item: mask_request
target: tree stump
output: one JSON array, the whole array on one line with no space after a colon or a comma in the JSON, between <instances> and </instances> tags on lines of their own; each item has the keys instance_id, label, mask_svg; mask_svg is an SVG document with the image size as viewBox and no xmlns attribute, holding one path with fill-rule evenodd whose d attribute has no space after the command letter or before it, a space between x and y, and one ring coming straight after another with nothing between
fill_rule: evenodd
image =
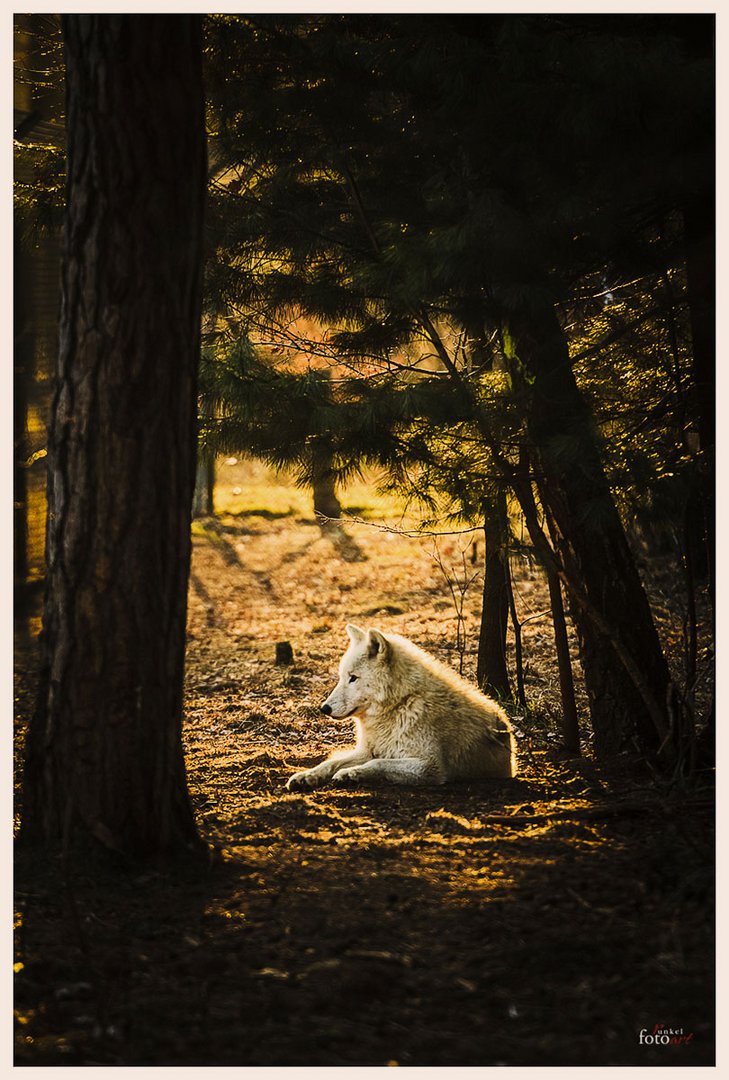
<instances>
[{"instance_id":1,"label":"tree stump","mask_svg":"<svg viewBox=\"0 0 729 1080\"><path fill-rule=\"evenodd\" d=\"M276 642L275 662L276 666L287 666L292 664L294 659L292 646L288 641Z\"/></svg>"}]
</instances>

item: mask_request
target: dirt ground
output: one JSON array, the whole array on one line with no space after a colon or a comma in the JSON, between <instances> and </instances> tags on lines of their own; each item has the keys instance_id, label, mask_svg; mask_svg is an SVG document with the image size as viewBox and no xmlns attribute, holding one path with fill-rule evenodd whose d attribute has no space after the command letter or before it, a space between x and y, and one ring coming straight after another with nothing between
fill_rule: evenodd
<instances>
[{"instance_id":1,"label":"dirt ground","mask_svg":"<svg viewBox=\"0 0 729 1080\"><path fill-rule=\"evenodd\" d=\"M411 539L362 525L328 526L283 510L208 519L195 525L189 618L185 746L191 795L203 835L219 853L203 875L191 867L63 872L62 865L38 867L31 852L16 861L16 1063L22 1065L705 1065L713 1062L713 815L710 789L676 790L657 782L627 759L606 768L586 756L576 763L554 760L558 695L543 581L526 562L519 568L518 601L522 617L535 616L524 628L530 715L514 719L519 735L519 776L510 782L287 793L285 778L351 740L350 724L322 716L317 708L333 686L347 620L403 633L457 667L455 615L447 584L432 557L433 539ZM32 697L35 623L19 643L16 700L21 726ZM480 597L478 581L467 594L465 674L473 677ZM444 565L459 565L470 541L448 536L437 541ZM640 1031L658 1026L685 1036L667 1045L640 1043ZM293 665L275 666L275 643L285 640L293 647Z\"/></svg>"}]
</instances>

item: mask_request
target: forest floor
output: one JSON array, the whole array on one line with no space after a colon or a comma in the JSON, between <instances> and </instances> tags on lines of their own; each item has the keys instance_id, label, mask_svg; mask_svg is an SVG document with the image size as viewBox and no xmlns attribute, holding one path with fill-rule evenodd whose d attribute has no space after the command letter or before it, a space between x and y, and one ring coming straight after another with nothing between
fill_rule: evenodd
<instances>
[{"instance_id":1,"label":"forest floor","mask_svg":"<svg viewBox=\"0 0 729 1080\"><path fill-rule=\"evenodd\" d=\"M202 834L217 853L205 874L191 866L88 869L38 864L32 852L20 851L16 863L16 1063L20 1065L708 1065L714 1061L713 948L713 816L711 790L660 784L628 757L602 766L590 756L564 762L555 754L558 696L544 582L528 562L517 568L517 598L524 626L528 716L517 716L519 776L510 782L288 793L286 777L352 740L350 724L322 716L317 707L333 687L347 621L401 632L457 667L455 615L448 584L433 558L434 538L414 539L360 524L321 525L285 503L278 509L255 507L194 524L184 740L190 791ZM25 625L17 646L16 687L19 743L33 697L36 622ZM464 674L473 678L481 580L466 593ZM473 538L443 537L436 542L444 567L470 568ZM653 597L664 637L679 642L680 618L665 582ZM661 1027L685 1036L667 1045L643 1045L639 1032ZM275 666L275 643L286 640L293 646L294 664Z\"/></svg>"}]
</instances>

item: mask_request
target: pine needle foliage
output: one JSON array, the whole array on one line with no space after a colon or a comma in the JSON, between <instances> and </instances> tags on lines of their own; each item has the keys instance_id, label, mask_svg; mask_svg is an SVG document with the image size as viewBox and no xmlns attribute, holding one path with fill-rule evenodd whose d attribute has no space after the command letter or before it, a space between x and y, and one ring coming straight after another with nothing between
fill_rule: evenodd
<instances>
[{"instance_id":1,"label":"pine needle foliage","mask_svg":"<svg viewBox=\"0 0 729 1080\"><path fill-rule=\"evenodd\" d=\"M203 351L200 383L202 402L201 441L204 449L221 455L248 450L276 467L295 468L300 485L313 484L317 451L326 450L335 479L342 485L369 465L386 471L385 490L398 490L433 508L432 492L448 493L461 504L463 515L478 514L485 484L493 480L494 468L472 422L457 406L456 398L444 391L444 377L436 375L406 382L397 375L384 373L366 378L347 378L333 384L326 372L315 368L299 374L264 360L245 337ZM509 423L509 394L502 398L502 420ZM492 386L490 398L494 410L501 388Z\"/></svg>"},{"instance_id":2,"label":"pine needle foliage","mask_svg":"<svg viewBox=\"0 0 729 1080\"><path fill-rule=\"evenodd\" d=\"M604 435L611 480L639 491L641 458L653 463L643 477L659 480L662 455L672 468L682 460L675 434L658 416L667 339L659 314L645 319L640 337L655 353L631 353L630 319L654 308L656 281L668 271L677 281L683 258L681 229L664 227L688 200L705 196L711 185L713 142L713 68L706 47L712 20L700 17L338 15L216 15L206 21L212 177L207 279L211 313L259 344L261 369L246 361L251 396L220 401L217 439L233 439L236 409L241 409L238 434L271 460L303 460L308 439L330 439L342 478L366 461L386 466L397 484L417 466L419 484L449 485L459 506L473 505L457 476L493 474L481 434L486 424L507 453L518 440L530 391L529 375L500 343L511 318L557 303L574 353L590 352L577 369ZM333 394L310 371L272 370L275 348L310 348L296 321L302 315L326 327L326 343L318 342L319 365L333 368ZM565 469L579 468L580 438L556 429L553 449ZM646 406L658 423L645 425L643 442L629 439L637 410ZM666 412L693 408L690 389L679 397L674 385ZM602 304L594 295L613 288L621 303ZM601 348L600 339L621 328L616 344ZM222 375L231 359L220 356L214 368Z\"/></svg>"}]
</instances>

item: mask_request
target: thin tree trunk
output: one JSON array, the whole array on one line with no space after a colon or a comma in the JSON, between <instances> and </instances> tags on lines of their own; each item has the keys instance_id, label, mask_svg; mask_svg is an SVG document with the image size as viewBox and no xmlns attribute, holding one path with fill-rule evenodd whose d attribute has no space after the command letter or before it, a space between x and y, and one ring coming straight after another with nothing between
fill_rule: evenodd
<instances>
[{"instance_id":1,"label":"thin tree trunk","mask_svg":"<svg viewBox=\"0 0 729 1080\"><path fill-rule=\"evenodd\" d=\"M524 481L502 456L499 463L505 476L510 476L512 486L520 502L529 534L539 558L545 566L552 566L568 591L570 598L602 636L604 644L609 647L636 689L647 713L653 722L658 739L663 743L668 729L667 713L654 696L640 668L625 646L621 637L590 602L572 565L566 567L552 548L539 523L530 484ZM492 452L498 461L498 451L492 446Z\"/></svg>"},{"instance_id":2,"label":"thin tree trunk","mask_svg":"<svg viewBox=\"0 0 729 1080\"><path fill-rule=\"evenodd\" d=\"M25 464L27 456L27 422L29 369L32 357L30 320L25 301L27 294L27 259L17 235L18 225L16 221L14 244L14 494L13 532L14 536L14 582L17 600L28 579L28 494L27 471Z\"/></svg>"},{"instance_id":3,"label":"thin tree trunk","mask_svg":"<svg viewBox=\"0 0 729 1080\"><path fill-rule=\"evenodd\" d=\"M515 668L517 688L517 701L525 710L527 705L524 679L522 633L522 625L519 620L516 608L513 587L513 580L509 569L507 585L507 597L514 635Z\"/></svg>"},{"instance_id":4,"label":"thin tree trunk","mask_svg":"<svg viewBox=\"0 0 729 1080\"><path fill-rule=\"evenodd\" d=\"M561 536L561 555L572 579L581 583L586 603L573 603L572 616L580 641L582 661L598 753L618 752L636 735L645 753L654 753L660 743L656 720L662 712L666 729L671 680L646 597L601 462L598 437L590 412L574 380L565 338L553 308L548 305L510 324L510 348L529 378L528 432L537 456L540 495ZM622 654L640 677L644 694L627 668L616 664L601 627L608 628ZM650 711L646 706L646 693L655 705Z\"/></svg>"},{"instance_id":5,"label":"thin tree trunk","mask_svg":"<svg viewBox=\"0 0 729 1080\"><path fill-rule=\"evenodd\" d=\"M684 220L689 310L692 341L692 357L698 409L701 446L703 450L710 451L715 445L715 324L716 310L715 299L716 281L715 258L715 207L712 198L690 202L684 209Z\"/></svg>"},{"instance_id":6,"label":"thin tree trunk","mask_svg":"<svg viewBox=\"0 0 729 1080\"><path fill-rule=\"evenodd\" d=\"M487 692L505 700L512 697L506 661L506 635L508 620L509 586L508 532L506 493L503 488L495 497L484 502L485 532L485 558L483 600L478 649L477 670L478 685Z\"/></svg>"},{"instance_id":7,"label":"thin tree trunk","mask_svg":"<svg viewBox=\"0 0 729 1080\"><path fill-rule=\"evenodd\" d=\"M181 732L187 584L190 554L190 516L195 470L205 152L200 19L196 16L65 16L69 147L60 344L49 454L48 576L44 616L44 661L39 699L28 737L23 833L26 838L54 843L93 838L108 847L137 857L175 851L199 843L185 781Z\"/></svg>"},{"instance_id":8,"label":"thin tree trunk","mask_svg":"<svg viewBox=\"0 0 729 1080\"><path fill-rule=\"evenodd\" d=\"M216 462L215 454L208 449L202 449L198 442L197 455L197 462L192 513L193 518L208 517L214 515L214 497ZM208 403L202 403L201 425L207 422L212 418L211 407Z\"/></svg>"},{"instance_id":9,"label":"thin tree trunk","mask_svg":"<svg viewBox=\"0 0 729 1080\"><path fill-rule=\"evenodd\" d=\"M706 546L711 598L714 603L715 561L715 435L716 431L715 410L716 399L715 384L716 342L715 337L716 297L715 238L715 207L713 198L691 201L684 210L688 296L692 343L693 379L698 407L699 431L702 470L701 495L704 508Z\"/></svg>"},{"instance_id":10,"label":"thin tree trunk","mask_svg":"<svg viewBox=\"0 0 729 1080\"><path fill-rule=\"evenodd\" d=\"M548 585L559 677L561 704L562 709L560 727L564 749L572 754L579 755L580 751L579 725L575 698L573 674L569 648L564 607L559 575L554 561L547 559L543 563ZM520 448L519 465L529 510L529 521L537 521L537 511L532 492L527 449L523 444ZM553 545L556 539L554 525L550 522Z\"/></svg>"},{"instance_id":11,"label":"thin tree trunk","mask_svg":"<svg viewBox=\"0 0 729 1080\"><path fill-rule=\"evenodd\" d=\"M194 518L214 515L215 461L214 454L198 449L198 456L192 513Z\"/></svg>"},{"instance_id":12,"label":"thin tree trunk","mask_svg":"<svg viewBox=\"0 0 729 1080\"><path fill-rule=\"evenodd\" d=\"M341 506L337 496L333 468L333 455L331 443L324 432L313 437L310 442L313 481L312 485L314 508L315 513L326 518L339 518L341 514ZM331 379L328 369L316 372L323 396L328 402L331 398Z\"/></svg>"},{"instance_id":13,"label":"thin tree trunk","mask_svg":"<svg viewBox=\"0 0 729 1080\"><path fill-rule=\"evenodd\" d=\"M698 649L698 622L696 600L696 578L693 559L692 540L693 521L691 520L690 507L684 513L684 523L680 555L683 565L686 594L686 613L684 625L686 696L692 711L694 706L697 671Z\"/></svg>"},{"instance_id":14,"label":"thin tree trunk","mask_svg":"<svg viewBox=\"0 0 729 1080\"><path fill-rule=\"evenodd\" d=\"M560 724L564 749L572 754L580 755L580 743L579 726L575 699L574 684L560 580L556 572L550 568L547 573L558 667L561 695L562 714Z\"/></svg>"},{"instance_id":15,"label":"thin tree trunk","mask_svg":"<svg viewBox=\"0 0 729 1080\"><path fill-rule=\"evenodd\" d=\"M572 665L570 654L561 582L556 568L550 564L547 570L548 584L560 684L562 710L561 727L564 749L571 754L580 755L580 735ZM548 526L553 546L557 548L559 544L559 536L553 522L548 520Z\"/></svg>"},{"instance_id":16,"label":"thin tree trunk","mask_svg":"<svg viewBox=\"0 0 729 1080\"><path fill-rule=\"evenodd\" d=\"M316 473L313 485L313 497L315 514L330 518L339 518L341 514L341 506L336 493L335 483L331 471L332 460L330 454L317 452L315 459Z\"/></svg>"},{"instance_id":17,"label":"thin tree trunk","mask_svg":"<svg viewBox=\"0 0 729 1080\"><path fill-rule=\"evenodd\" d=\"M716 342L715 329L716 307L716 216L715 193L713 189L710 197L690 201L684 208L684 221L689 311L691 328L693 376L698 408L701 457L701 475L700 494L703 510L710 599L715 608L716 552L716 507L715 503L716 459L715 437L716 433ZM711 702L706 726L698 739L697 754L703 764L712 767L715 763L715 701ZM690 539L687 535L684 541L689 594L693 598L695 588ZM693 704L692 670L695 666L695 640L689 639L688 701ZM690 609L688 617L690 632L695 637L695 612ZM695 499L693 491L689 497L689 506Z\"/></svg>"}]
</instances>

